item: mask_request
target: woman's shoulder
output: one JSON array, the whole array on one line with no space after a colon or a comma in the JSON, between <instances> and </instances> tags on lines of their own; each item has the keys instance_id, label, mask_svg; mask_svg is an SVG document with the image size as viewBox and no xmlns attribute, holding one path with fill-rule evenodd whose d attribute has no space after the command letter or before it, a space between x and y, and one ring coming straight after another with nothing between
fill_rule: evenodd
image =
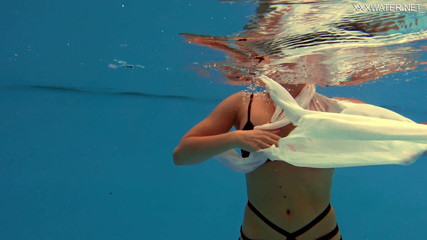
<instances>
[{"instance_id":1,"label":"woman's shoulder","mask_svg":"<svg viewBox=\"0 0 427 240\"><path fill-rule=\"evenodd\" d=\"M268 100L269 99L268 94L267 94L263 92L256 92L240 91L231 95L222 101L218 106L223 109L236 110L239 112L244 108L245 112L248 105L252 98L252 102L263 102Z\"/></svg>"},{"instance_id":2,"label":"woman's shoulder","mask_svg":"<svg viewBox=\"0 0 427 240\"><path fill-rule=\"evenodd\" d=\"M238 104L243 104L248 102L252 93L245 91L240 91L231 95L222 101L224 102Z\"/></svg>"},{"instance_id":3,"label":"woman's shoulder","mask_svg":"<svg viewBox=\"0 0 427 240\"><path fill-rule=\"evenodd\" d=\"M250 94L249 96L245 91L241 91L233 94L229 96L223 100L218 104L216 108L213 112L222 112L228 114L234 114L239 112L242 105L246 100L244 99L249 99Z\"/></svg>"},{"instance_id":4,"label":"woman's shoulder","mask_svg":"<svg viewBox=\"0 0 427 240\"><path fill-rule=\"evenodd\" d=\"M269 95L264 92L254 92L244 91L240 91L231 95L222 102L227 102L227 104L230 104L242 106L246 106L251 100L252 98L252 101L266 101L270 100Z\"/></svg>"}]
</instances>

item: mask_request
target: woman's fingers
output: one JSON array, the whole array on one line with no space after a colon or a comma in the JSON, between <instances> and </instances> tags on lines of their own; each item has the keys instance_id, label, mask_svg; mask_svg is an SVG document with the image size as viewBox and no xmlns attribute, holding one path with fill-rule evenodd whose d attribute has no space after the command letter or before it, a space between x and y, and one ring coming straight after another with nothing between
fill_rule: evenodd
<instances>
[{"instance_id":1,"label":"woman's fingers","mask_svg":"<svg viewBox=\"0 0 427 240\"><path fill-rule=\"evenodd\" d=\"M280 131L281 130L277 131L276 131L268 133L268 136L272 139L276 141L277 141L282 137L279 135Z\"/></svg>"},{"instance_id":2,"label":"woman's fingers","mask_svg":"<svg viewBox=\"0 0 427 240\"><path fill-rule=\"evenodd\" d=\"M278 146L278 141L279 141L281 137L274 132L278 132L276 131L265 131L261 130L262 132L262 136L260 136L258 140L259 142L257 151L258 150L259 150L271 147L273 145Z\"/></svg>"},{"instance_id":3,"label":"woman's fingers","mask_svg":"<svg viewBox=\"0 0 427 240\"><path fill-rule=\"evenodd\" d=\"M241 131L239 135L240 135L241 148L248 151L256 151L268 148L272 146L273 145L278 146L278 142L281 138L280 134L279 136L279 131L275 130L262 130L254 129L256 130Z\"/></svg>"}]
</instances>

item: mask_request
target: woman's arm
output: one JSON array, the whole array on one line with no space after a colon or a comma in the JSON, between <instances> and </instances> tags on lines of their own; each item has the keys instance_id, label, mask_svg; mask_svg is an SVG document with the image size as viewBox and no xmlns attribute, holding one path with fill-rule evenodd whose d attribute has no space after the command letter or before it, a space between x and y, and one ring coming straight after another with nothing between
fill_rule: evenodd
<instances>
[{"instance_id":1,"label":"woman's arm","mask_svg":"<svg viewBox=\"0 0 427 240\"><path fill-rule=\"evenodd\" d=\"M236 122L238 113L244 92L240 92L235 94L234 94L223 101L213 110L211 114L195 126L185 134L176 148L173 153L174 164L183 165L195 164L204 161L217 154L232 148L237 147L237 138L235 132L228 132Z\"/></svg>"},{"instance_id":2,"label":"woman's arm","mask_svg":"<svg viewBox=\"0 0 427 240\"><path fill-rule=\"evenodd\" d=\"M233 125L238 125L239 121L239 113L242 103L242 99L246 93L240 92L229 97L219 104L208 117L203 120L186 133L174 151L173 154L174 163L178 165L188 165L202 162L220 153L232 148L241 148L250 151L258 150L269 147L273 144L276 144L280 137L271 131L256 130L244 131L240 130L229 132Z\"/></svg>"}]
</instances>

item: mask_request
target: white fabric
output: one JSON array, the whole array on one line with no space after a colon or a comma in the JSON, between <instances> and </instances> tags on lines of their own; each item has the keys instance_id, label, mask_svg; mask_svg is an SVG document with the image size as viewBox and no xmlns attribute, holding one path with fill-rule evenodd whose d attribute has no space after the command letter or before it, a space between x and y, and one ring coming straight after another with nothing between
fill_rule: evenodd
<instances>
[{"instance_id":1,"label":"white fabric","mask_svg":"<svg viewBox=\"0 0 427 240\"><path fill-rule=\"evenodd\" d=\"M305 100L294 98L279 84L266 76L260 76L261 80L266 84L267 90L276 105L276 110L270 123L254 128L261 129L276 129L292 122L297 127L286 137L279 140L278 148L274 146L256 152L252 152L248 158L243 158L233 149L216 156L218 160L235 171L247 173L252 171L264 163L267 159L285 161L293 165L302 167L327 168L390 164L408 164L412 162L427 150L427 126L416 123L398 114L386 109L367 104L360 104L330 99L314 92L314 87L310 86L304 89L300 95ZM304 102L309 102L306 110L302 108ZM312 96L311 101L307 101L307 96ZM282 108L285 114L279 114Z\"/></svg>"}]
</instances>

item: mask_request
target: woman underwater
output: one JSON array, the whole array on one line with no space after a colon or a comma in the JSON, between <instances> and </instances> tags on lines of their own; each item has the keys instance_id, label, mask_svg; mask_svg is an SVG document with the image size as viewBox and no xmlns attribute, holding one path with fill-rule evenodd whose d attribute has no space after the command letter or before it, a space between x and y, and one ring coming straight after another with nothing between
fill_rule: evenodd
<instances>
[{"instance_id":1,"label":"woman underwater","mask_svg":"<svg viewBox=\"0 0 427 240\"><path fill-rule=\"evenodd\" d=\"M282 161L267 161L253 171L246 174L248 202L246 206L240 239L244 240L249 239L298 239L302 240L325 239L341 240L334 210L330 203L330 194L334 169L297 167ZM291 124L276 130L262 130L254 129L254 126L262 125L269 122L275 110L275 105L266 91L252 94L245 92L238 92L225 99L213 110L211 114L186 133L172 155L176 165L186 165L199 163L232 148L241 148L243 157L248 156L251 152L277 145L279 139L288 135L296 127ZM282 84L295 99L305 87L304 84ZM327 111L317 97L313 98L308 106L310 110ZM234 126L237 131L229 131Z\"/></svg>"},{"instance_id":2,"label":"woman underwater","mask_svg":"<svg viewBox=\"0 0 427 240\"><path fill-rule=\"evenodd\" d=\"M286 162L286 155L281 160L272 159L246 172L247 192L248 202L245 208L240 240L255 239L272 240L281 239L315 240L342 240L339 230L334 210L330 203L331 188L334 168L297 167ZM269 130L254 129L254 127L270 123L277 109L269 92L260 92L252 94L245 92L238 92L225 99L203 120L186 133L174 151L173 156L175 165L187 165L199 163L231 149L240 148L242 157L247 157L259 150L268 148L273 145L278 145L279 139L287 137L291 132L302 128L296 127L291 123L277 129ZM290 78L290 72L284 73L271 71L271 62L280 58L280 53L276 58L264 55L265 52L270 53L283 52L283 41L291 46L284 50L297 49L299 43L313 42L312 36L307 34L285 42L280 37L283 22L278 23L281 17L285 17L300 6L285 6L262 3L256 12L266 12L258 20L258 27L249 27L245 38L220 38L183 34L190 42L224 51L237 66L233 68L225 67L225 77L245 82L253 81L236 70L240 69L258 70L271 77L283 86L297 102L300 95L307 96L310 91L309 84L288 84L281 80ZM333 72L325 68L324 61L320 55L306 53L294 63L274 63L281 69L298 69L299 64L310 67L304 70L306 82L322 85L328 85L328 73ZM313 92L304 109L320 112L339 112L335 106L341 102L351 102L358 106L369 106L357 100L344 98L330 98ZM363 63L364 69L358 74L351 74L352 83L358 83L392 72L399 71L400 67L391 67L386 71L379 72L368 64ZM357 21L344 24L340 22L336 24L339 33L346 30L365 36L367 32L387 31L390 26L379 29L368 24L361 25ZM346 35L329 34L324 39L333 41L346 37ZM330 154L326 157L339 161L339 157ZM392 115L400 121L406 121L403 117ZM392 158L394 153L389 152L386 158ZM259 53L253 46L263 48ZM427 137L423 136L423 145ZM229 131L235 126L236 131ZM354 155L359 155L356 148ZM301 75L293 74L297 78ZM305 8L307 3L300 7ZM344 147L349 149L352 145ZM230 48L234 44L236 48Z\"/></svg>"}]
</instances>

